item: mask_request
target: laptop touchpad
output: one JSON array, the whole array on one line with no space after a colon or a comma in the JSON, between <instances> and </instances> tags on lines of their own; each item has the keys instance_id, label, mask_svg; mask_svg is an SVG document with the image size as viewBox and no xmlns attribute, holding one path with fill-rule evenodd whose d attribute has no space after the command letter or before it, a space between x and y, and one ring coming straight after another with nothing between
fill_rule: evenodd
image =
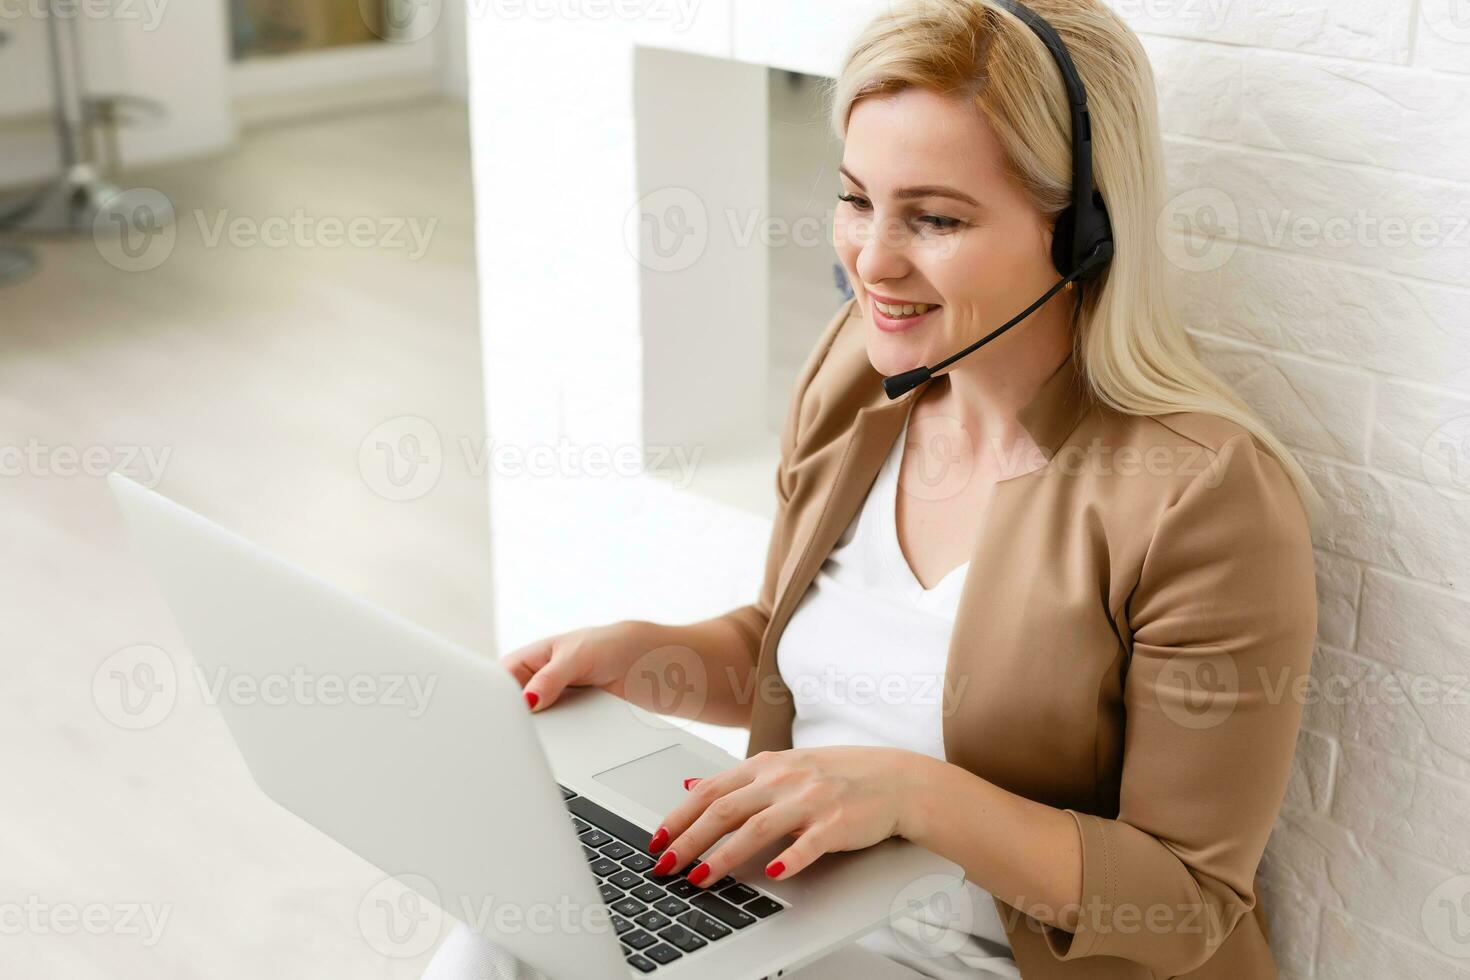
<instances>
[{"instance_id":1,"label":"laptop touchpad","mask_svg":"<svg viewBox=\"0 0 1470 980\"><path fill-rule=\"evenodd\" d=\"M710 776L722 771L716 764L676 743L593 776L596 781L639 803L663 817L686 799L683 783L685 778Z\"/></svg>"}]
</instances>

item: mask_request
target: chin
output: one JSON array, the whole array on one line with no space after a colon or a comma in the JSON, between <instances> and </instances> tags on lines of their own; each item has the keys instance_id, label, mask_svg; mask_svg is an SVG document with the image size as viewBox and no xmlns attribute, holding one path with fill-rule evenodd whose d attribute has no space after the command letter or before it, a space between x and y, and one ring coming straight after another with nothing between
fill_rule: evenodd
<instances>
[{"instance_id":1,"label":"chin","mask_svg":"<svg viewBox=\"0 0 1470 980\"><path fill-rule=\"evenodd\" d=\"M867 344L867 351L870 362L875 371L885 376L892 376L921 366L927 363L925 352L920 346L905 338L900 338L880 332L870 326Z\"/></svg>"}]
</instances>

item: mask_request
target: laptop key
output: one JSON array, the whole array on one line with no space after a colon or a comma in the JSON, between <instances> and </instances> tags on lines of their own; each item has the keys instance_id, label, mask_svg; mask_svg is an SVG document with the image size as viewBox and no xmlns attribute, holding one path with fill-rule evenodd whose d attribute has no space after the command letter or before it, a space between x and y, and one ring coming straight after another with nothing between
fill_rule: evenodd
<instances>
[{"instance_id":1,"label":"laptop key","mask_svg":"<svg viewBox=\"0 0 1470 980\"><path fill-rule=\"evenodd\" d=\"M641 914L647 910L647 906L643 903L631 897L625 897L611 906L612 910L620 914L631 918Z\"/></svg>"},{"instance_id":2,"label":"laptop key","mask_svg":"<svg viewBox=\"0 0 1470 980\"><path fill-rule=\"evenodd\" d=\"M729 875L726 875L718 881L708 886L706 890L718 892L730 886L737 884L736 879Z\"/></svg>"},{"instance_id":3,"label":"laptop key","mask_svg":"<svg viewBox=\"0 0 1470 980\"><path fill-rule=\"evenodd\" d=\"M675 946L683 952L693 952L706 946L706 941L681 925L672 924L659 932L659 938Z\"/></svg>"},{"instance_id":4,"label":"laptop key","mask_svg":"<svg viewBox=\"0 0 1470 980\"><path fill-rule=\"evenodd\" d=\"M613 840L611 836L598 829L594 828L580 835L579 839L586 845L595 848L599 848Z\"/></svg>"},{"instance_id":5,"label":"laptop key","mask_svg":"<svg viewBox=\"0 0 1470 980\"><path fill-rule=\"evenodd\" d=\"M737 905L742 905L759 895L758 891L742 883L735 883L718 891L721 897Z\"/></svg>"},{"instance_id":6,"label":"laptop key","mask_svg":"<svg viewBox=\"0 0 1470 980\"><path fill-rule=\"evenodd\" d=\"M630 890L629 894L643 902L652 904L666 898L665 892L657 886L646 882Z\"/></svg>"},{"instance_id":7,"label":"laptop key","mask_svg":"<svg viewBox=\"0 0 1470 980\"><path fill-rule=\"evenodd\" d=\"M645 850L652 834L584 797L579 796L567 802L567 808L576 815L586 820L635 848Z\"/></svg>"},{"instance_id":8,"label":"laptop key","mask_svg":"<svg viewBox=\"0 0 1470 980\"><path fill-rule=\"evenodd\" d=\"M671 880L663 887L671 894L682 899L687 899L697 894L702 894L701 889L682 878ZM657 881L659 879L649 879Z\"/></svg>"},{"instance_id":9,"label":"laptop key","mask_svg":"<svg viewBox=\"0 0 1470 980\"><path fill-rule=\"evenodd\" d=\"M610 883L622 889L627 890L637 886L642 880L639 876L626 870L620 870L615 873L608 876L606 880Z\"/></svg>"},{"instance_id":10,"label":"laptop key","mask_svg":"<svg viewBox=\"0 0 1470 980\"><path fill-rule=\"evenodd\" d=\"M623 865L633 871L638 872L645 872L652 868L655 864L654 860L646 855L640 853L634 852L620 859Z\"/></svg>"},{"instance_id":11,"label":"laptop key","mask_svg":"<svg viewBox=\"0 0 1470 980\"><path fill-rule=\"evenodd\" d=\"M694 907L715 917L725 924L737 929L747 927L756 921L755 917L730 904L718 896L705 893L701 893L690 897L689 901Z\"/></svg>"},{"instance_id":12,"label":"laptop key","mask_svg":"<svg viewBox=\"0 0 1470 980\"><path fill-rule=\"evenodd\" d=\"M686 903L675 897L669 896L652 903L656 910L671 917L677 917L690 908Z\"/></svg>"},{"instance_id":13,"label":"laptop key","mask_svg":"<svg viewBox=\"0 0 1470 980\"><path fill-rule=\"evenodd\" d=\"M623 894L622 890L604 882L599 887L600 894L604 903L610 905L622 898Z\"/></svg>"},{"instance_id":14,"label":"laptop key","mask_svg":"<svg viewBox=\"0 0 1470 980\"><path fill-rule=\"evenodd\" d=\"M723 938L731 934L731 930L707 914L696 909L692 909L677 918L679 922L698 933L708 940L715 940Z\"/></svg>"},{"instance_id":15,"label":"laptop key","mask_svg":"<svg viewBox=\"0 0 1470 980\"><path fill-rule=\"evenodd\" d=\"M634 928L633 924L626 919L614 913L611 917L611 921L617 934L620 936L624 933Z\"/></svg>"},{"instance_id":16,"label":"laptop key","mask_svg":"<svg viewBox=\"0 0 1470 980\"><path fill-rule=\"evenodd\" d=\"M671 924L671 920L657 911L647 911L636 917L635 922L644 928L656 932Z\"/></svg>"},{"instance_id":17,"label":"laptop key","mask_svg":"<svg viewBox=\"0 0 1470 980\"><path fill-rule=\"evenodd\" d=\"M605 856L611 859L617 860L634 853L633 849L627 845L619 841L614 841L600 848L600 852Z\"/></svg>"},{"instance_id":18,"label":"laptop key","mask_svg":"<svg viewBox=\"0 0 1470 980\"><path fill-rule=\"evenodd\" d=\"M598 860L601 856L598 852L584 845L582 848L586 860L591 861Z\"/></svg>"},{"instance_id":19,"label":"laptop key","mask_svg":"<svg viewBox=\"0 0 1470 980\"><path fill-rule=\"evenodd\" d=\"M592 872L600 877L606 877L624 871L624 869L617 863L605 857L600 857L589 864Z\"/></svg>"},{"instance_id":20,"label":"laptop key","mask_svg":"<svg viewBox=\"0 0 1470 980\"><path fill-rule=\"evenodd\" d=\"M580 834L592 828L591 825L574 816L569 816L577 834Z\"/></svg>"},{"instance_id":21,"label":"laptop key","mask_svg":"<svg viewBox=\"0 0 1470 980\"><path fill-rule=\"evenodd\" d=\"M631 953L625 958L628 964L643 973L650 973L657 969L657 964L638 953Z\"/></svg>"},{"instance_id":22,"label":"laptop key","mask_svg":"<svg viewBox=\"0 0 1470 980\"><path fill-rule=\"evenodd\" d=\"M643 954L649 959L661 965L665 965L683 956L677 949L665 943L660 943L647 949Z\"/></svg>"},{"instance_id":23,"label":"laptop key","mask_svg":"<svg viewBox=\"0 0 1470 980\"><path fill-rule=\"evenodd\" d=\"M627 933L621 937L621 942L635 950L641 950L657 942L654 936L640 929L638 929Z\"/></svg>"},{"instance_id":24,"label":"laptop key","mask_svg":"<svg viewBox=\"0 0 1470 980\"><path fill-rule=\"evenodd\" d=\"M765 896L761 896L743 905L743 910L751 913L759 917L764 918L783 909L783 905Z\"/></svg>"}]
</instances>

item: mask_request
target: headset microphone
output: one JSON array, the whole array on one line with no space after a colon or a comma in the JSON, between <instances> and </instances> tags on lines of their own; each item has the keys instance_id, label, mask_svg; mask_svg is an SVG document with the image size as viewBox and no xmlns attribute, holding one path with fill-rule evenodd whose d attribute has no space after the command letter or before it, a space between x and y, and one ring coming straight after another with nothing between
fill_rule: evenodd
<instances>
[{"instance_id":1,"label":"headset microphone","mask_svg":"<svg viewBox=\"0 0 1470 980\"><path fill-rule=\"evenodd\" d=\"M1100 243L1080 268L1055 284L1042 296L1016 317L969 346L931 367L925 366L884 378L883 385L889 400L896 399L931 378L933 374L940 371L983 346L1032 314L1069 283L1083 278L1086 272L1105 265L1112 257L1112 241Z\"/></svg>"},{"instance_id":2,"label":"headset microphone","mask_svg":"<svg viewBox=\"0 0 1470 980\"><path fill-rule=\"evenodd\" d=\"M1110 220L1102 196L1093 186L1090 118L1087 107L1085 89L1064 42L1047 21L1016 0L992 0L1029 26L1048 48L1060 70L1070 104L1073 153L1072 203L1056 219L1052 248L1053 263L1063 278L1019 315L971 345L931 367L921 367L882 379L884 390L890 400L900 397L958 360L974 352L1035 312L1070 282L1090 280L1101 274L1113 257L1114 247Z\"/></svg>"}]
</instances>

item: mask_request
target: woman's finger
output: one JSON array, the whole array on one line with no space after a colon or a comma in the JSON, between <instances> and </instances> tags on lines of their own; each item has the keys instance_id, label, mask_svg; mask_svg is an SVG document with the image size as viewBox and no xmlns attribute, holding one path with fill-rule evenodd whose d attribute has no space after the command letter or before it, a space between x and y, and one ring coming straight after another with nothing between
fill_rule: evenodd
<instances>
[{"instance_id":1,"label":"woman's finger","mask_svg":"<svg viewBox=\"0 0 1470 980\"><path fill-rule=\"evenodd\" d=\"M553 704L567 687L579 680L579 661L574 654L553 652L547 661L535 671L523 686L523 695L530 709L534 711L546 708Z\"/></svg>"},{"instance_id":2,"label":"woman's finger","mask_svg":"<svg viewBox=\"0 0 1470 980\"><path fill-rule=\"evenodd\" d=\"M524 645L500 658L500 662L512 675L523 688L536 671L550 659L554 643L554 638L543 638L532 643Z\"/></svg>"},{"instance_id":3,"label":"woman's finger","mask_svg":"<svg viewBox=\"0 0 1470 980\"><path fill-rule=\"evenodd\" d=\"M648 840L648 854L657 854L669 845L670 841L682 833L703 814L706 807L727 793L740 788L753 779L751 771L753 760L744 760L713 776L705 776L698 779L684 779L684 787L688 792L688 798L668 813L653 834L653 839Z\"/></svg>"},{"instance_id":4,"label":"woman's finger","mask_svg":"<svg viewBox=\"0 0 1470 980\"><path fill-rule=\"evenodd\" d=\"M688 880L698 886L706 886L721 879L735 868L774 842L804 829L813 817L794 801L779 801L751 816L725 840L704 856L703 863L708 869L689 873Z\"/></svg>"},{"instance_id":5,"label":"woman's finger","mask_svg":"<svg viewBox=\"0 0 1470 980\"><path fill-rule=\"evenodd\" d=\"M689 791L689 797L664 819L648 844L649 854L659 854L659 863L653 867L660 874L671 874L704 852L718 840L745 822L746 818L770 805L770 790L758 787L740 764L719 774L703 779Z\"/></svg>"},{"instance_id":6,"label":"woman's finger","mask_svg":"<svg viewBox=\"0 0 1470 980\"><path fill-rule=\"evenodd\" d=\"M657 874L668 875L675 874L693 863L714 846L722 837L744 825L750 819L767 808L773 800L770 788L754 783L749 783L714 800L684 831L675 834L653 870ZM688 875L691 884L699 884L710 869L702 864Z\"/></svg>"},{"instance_id":7,"label":"woman's finger","mask_svg":"<svg viewBox=\"0 0 1470 980\"><path fill-rule=\"evenodd\" d=\"M839 840L838 829L828 823L818 823L810 826L799 834L794 842L769 862L765 870L768 877L775 880L782 880L800 872L828 851L842 850L835 844Z\"/></svg>"}]
</instances>

